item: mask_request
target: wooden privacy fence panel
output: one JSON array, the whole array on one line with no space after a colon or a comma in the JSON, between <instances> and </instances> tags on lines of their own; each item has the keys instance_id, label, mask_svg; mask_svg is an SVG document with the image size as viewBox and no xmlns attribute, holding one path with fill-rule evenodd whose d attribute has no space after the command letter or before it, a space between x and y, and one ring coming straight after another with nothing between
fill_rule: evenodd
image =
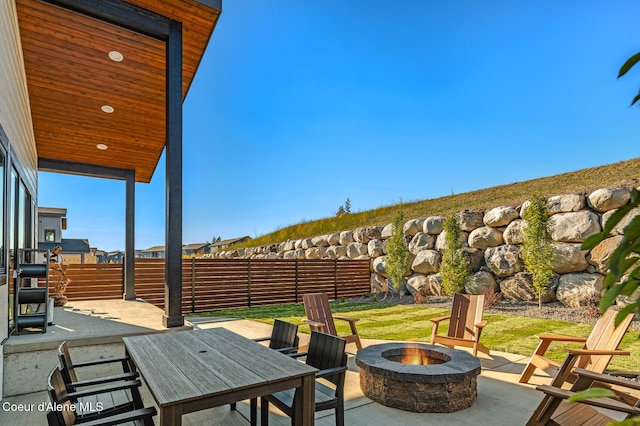
<instances>
[{"instance_id":1,"label":"wooden privacy fence panel","mask_svg":"<svg viewBox=\"0 0 640 426\"><path fill-rule=\"evenodd\" d=\"M359 296L370 291L369 260L292 260L270 259L184 259L182 271L182 310L186 313L300 302L304 293L325 292L331 299ZM89 265L69 265L66 273L72 281L67 288L66 296L73 300L110 299L121 298L123 293L123 268L121 264ZM135 272L135 291L137 297L164 309L164 289L165 264L164 259L136 259ZM55 284L51 281L51 292Z\"/></svg>"},{"instance_id":2,"label":"wooden privacy fence panel","mask_svg":"<svg viewBox=\"0 0 640 426\"><path fill-rule=\"evenodd\" d=\"M66 288L65 295L71 300L89 300L112 299L118 299L123 297L123 268L122 264L70 264L66 270L66 276L70 281ZM55 293L55 288L60 276L58 271L50 269L49 284L49 292L52 297Z\"/></svg>"}]
</instances>

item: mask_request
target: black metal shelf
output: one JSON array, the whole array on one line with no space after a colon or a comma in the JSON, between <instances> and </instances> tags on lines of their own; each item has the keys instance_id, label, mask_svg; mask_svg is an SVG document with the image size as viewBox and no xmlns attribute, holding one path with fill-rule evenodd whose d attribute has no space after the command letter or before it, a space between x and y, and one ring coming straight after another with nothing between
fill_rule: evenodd
<instances>
[{"instance_id":1,"label":"black metal shelf","mask_svg":"<svg viewBox=\"0 0 640 426\"><path fill-rule=\"evenodd\" d=\"M40 251L36 249L19 249L14 257L14 275L16 326L16 334L34 331L33 329L40 329L44 334L47 328L48 308L49 267L48 263L49 255L48 251ZM45 263L32 263L25 260L25 255L29 255L29 260L32 260L37 252L43 252L47 254L45 257ZM45 287L37 287L25 286L25 280L35 279L45 278ZM31 309L33 306L37 306L36 310Z\"/></svg>"}]
</instances>

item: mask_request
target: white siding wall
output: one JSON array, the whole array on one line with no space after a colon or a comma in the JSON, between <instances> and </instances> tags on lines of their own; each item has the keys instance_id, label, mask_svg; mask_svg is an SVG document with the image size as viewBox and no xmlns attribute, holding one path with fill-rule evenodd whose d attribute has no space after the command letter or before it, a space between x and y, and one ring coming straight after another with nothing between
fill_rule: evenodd
<instances>
[{"instance_id":1,"label":"white siding wall","mask_svg":"<svg viewBox=\"0 0 640 426\"><path fill-rule=\"evenodd\" d=\"M0 122L8 137L10 144L8 148L19 160L23 167L24 173L23 177L33 188L37 188L37 154L35 144L22 55L15 2L14 0L0 0ZM11 281L7 279L7 285L0 286L0 342L7 337L8 322L8 289ZM0 362L0 399L2 394L3 370L3 362ZM0 360L4 359L2 352L4 347L0 346Z\"/></svg>"},{"instance_id":2,"label":"white siding wall","mask_svg":"<svg viewBox=\"0 0 640 426\"><path fill-rule=\"evenodd\" d=\"M25 175L21 176L34 188L37 188L37 154L31 118L31 114L22 54L16 9L14 0L1 0L0 5L0 121L6 133L11 144L11 149L17 156L24 169Z\"/></svg>"}]
</instances>

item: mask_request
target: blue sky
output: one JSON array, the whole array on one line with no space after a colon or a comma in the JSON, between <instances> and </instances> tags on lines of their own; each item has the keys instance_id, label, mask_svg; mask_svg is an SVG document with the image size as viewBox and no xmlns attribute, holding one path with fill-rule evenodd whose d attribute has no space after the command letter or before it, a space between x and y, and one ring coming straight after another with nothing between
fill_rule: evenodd
<instances>
[{"instance_id":1,"label":"blue sky","mask_svg":"<svg viewBox=\"0 0 640 426\"><path fill-rule=\"evenodd\" d=\"M354 212L388 204L437 197L556 174L637 157L640 111L627 106L640 85L638 70L617 81L619 66L640 48L639 1L451 1L409 0L393 3L374 0L272 1L228 0L184 105L184 244L208 241L213 237L258 236L301 221L331 216L349 196ZM39 206L68 208L67 238L88 238L91 246L109 250L124 248L124 182L39 173ZM164 245L164 162L162 158L151 184L136 184L136 248Z\"/></svg>"}]
</instances>

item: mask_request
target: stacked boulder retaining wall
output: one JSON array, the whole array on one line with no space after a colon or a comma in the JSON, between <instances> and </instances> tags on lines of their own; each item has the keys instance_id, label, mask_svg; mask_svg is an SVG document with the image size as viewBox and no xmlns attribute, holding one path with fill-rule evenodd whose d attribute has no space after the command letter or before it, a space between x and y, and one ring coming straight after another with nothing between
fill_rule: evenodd
<instances>
[{"instance_id":1,"label":"stacked boulder retaining wall","mask_svg":"<svg viewBox=\"0 0 640 426\"><path fill-rule=\"evenodd\" d=\"M589 236L602 231L605 223L615 210L629 203L631 190L624 187L598 189L588 194L568 194L549 197L547 201L550 234L553 240L553 280L543 302L559 301L568 306L576 307L589 305L599 298L611 254L621 241L624 228L640 211L634 208L603 242L590 251L581 249L582 242ZM522 217L530 203L526 200L521 206L499 206L485 210L465 210L457 213L462 232L461 240L472 275L464 291L473 294L481 294L491 290L501 293L506 300L523 301L537 300L537 293L533 286L531 276L525 269L521 249L524 238L525 223ZM368 259L371 266L371 293L388 291L386 264L386 247L391 235L391 223L384 226L372 226L262 246L209 253L203 257L226 258L322 259ZM406 220L403 227L410 254L410 266L406 278L406 289L412 293L443 295L439 270L445 238L443 215ZM625 304L625 299L619 299L618 304Z\"/></svg>"}]
</instances>

